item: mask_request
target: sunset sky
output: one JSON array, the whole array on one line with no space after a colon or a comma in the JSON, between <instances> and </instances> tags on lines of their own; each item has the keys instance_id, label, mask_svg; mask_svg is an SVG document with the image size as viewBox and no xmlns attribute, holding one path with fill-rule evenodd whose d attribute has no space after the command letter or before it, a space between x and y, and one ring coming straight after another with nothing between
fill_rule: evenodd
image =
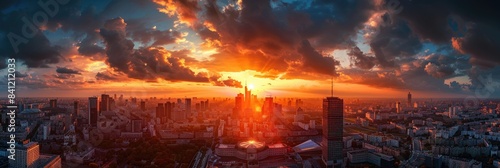
<instances>
[{"instance_id":1,"label":"sunset sky","mask_svg":"<svg viewBox=\"0 0 500 168\"><path fill-rule=\"evenodd\" d=\"M339 1L269 0L114 0L85 1L71 0L65 4L58 4L58 11L51 16L35 1L18 1L8 0L0 2L0 58L5 59L12 57L17 59L17 95L27 97L84 97L106 93L140 97L182 97L186 96L211 97L234 97L246 83L254 87L254 93L260 97L269 96L304 97L324 97L330 94L330 78L334 76L336 95L342 97L405 97L409 90L416 97L465 97L469 95L480 95L484 98L500 97L500 13L493 1L482 2L467 0L389 0L351 0ZM23 36L24 18L40 30L31 39ZM44 11L48 19L45 23L33 24L33 16ZM17 45L18 53L14 49L9 33L27 40ZM0 61L0 73L7 75L6 62ZM2 88L6 88L6 80L1 80ZM2 97L8 93L2 92Z\"/></svg>"}]
</instances>

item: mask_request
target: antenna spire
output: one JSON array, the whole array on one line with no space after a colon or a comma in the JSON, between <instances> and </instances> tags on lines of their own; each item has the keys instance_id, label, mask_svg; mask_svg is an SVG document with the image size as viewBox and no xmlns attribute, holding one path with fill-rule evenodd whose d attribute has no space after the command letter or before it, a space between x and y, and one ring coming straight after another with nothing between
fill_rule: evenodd
<instances>
[{"instance_id":1,"label":"antenna spire","mask_svg":"<svg viewBox=\"0 0 500 168\"><path fill-rule=\"evenodd\" d=\"M333 92L334 82L335 68L335 63L334 56L333 54L331 55L333 62L333 67L331 79L331 97L333 97Z\"/></svg>"}]
</instances>

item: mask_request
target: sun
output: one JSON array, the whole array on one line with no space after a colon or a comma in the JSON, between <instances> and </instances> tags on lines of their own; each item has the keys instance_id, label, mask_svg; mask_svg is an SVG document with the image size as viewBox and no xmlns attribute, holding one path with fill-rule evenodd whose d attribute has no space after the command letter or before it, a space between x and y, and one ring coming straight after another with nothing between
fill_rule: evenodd
<instances>
[{"instance_id":1,"label":"sun","mask_svg":"<svg viewBox=\"0 0 500 168\"><path fill-rule=\"evenodd\" d=\"M249 84L248 88L251 90L255 89L254 88L254 85L253 84Z\"/></svg>"}]
</instances>

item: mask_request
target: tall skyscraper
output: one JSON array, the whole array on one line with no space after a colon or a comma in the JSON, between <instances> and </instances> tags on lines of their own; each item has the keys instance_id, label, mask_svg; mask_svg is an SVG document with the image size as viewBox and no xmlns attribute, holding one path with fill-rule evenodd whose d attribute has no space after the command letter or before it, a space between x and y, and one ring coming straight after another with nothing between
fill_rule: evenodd
<instances>
[{"instance_id":1,"label":"tall skyscraper","mask_svg":"<svg viewBox=\"0 0 500 168\"><path fill-rule=\"evenodd\" d=\"M235 98L235 106L233 110L233 115L236 116L243 116L243 107L244 95L241 93L239 93Z\"/></svg>"},{"instance_id":2,"label":"tall skyscraper","mask_svg":"<svg viewBox=\"0 0 500 168\"><path fill-rule=\"evenodd\" d=\"M322 119L323 123L322 152L322 159L327 166L330 167L336 165L341 165L343 160L343 99L336 97L328 97L323 100L323 115Z\"/></svg>"},{"instance_id":3,"label":"tall skyscraper","mask_svg":"<svg viewBox=\"0 0 500 168\"><path fill-rule=\"evenodd\" d=\"M168 119L172 119L172 114L174 106L174 103L168 102L166 102L165 105L165 115L166 115L165 117L168 121Z\"/></svg>"},{"instance_id":4,"label":"tall skyscraper","mask_svg":"<svg viewBox=\"0 0 500 168\"><path fill-rule=\"evenodd\" d=\"M161 120L160 121L161 123L162 119L165 115L165 111L164 104L162 103L158 103L158 106L156 108L156 117Z\"/></svg>"},{"instance_id":5,"label":"tall skyscraper","mask_svg":"<svg viewBox=\"0 0 500 168\"><path fill-rule=\"evenodd\" d=\"M273 97L266 97L264 103L262 107L262 115L268 117L266 118L271 118L273 116L274 106L273 101Z\"/></svg>"},{"instance_id":6,"label":"tall skyscraper","mask_svg":"<svg viewBox=\"0 0 500 168\"><path fill-rule=\"evenodd\" d=\"M191 114L191 99L190 98L186 98L185 100L185 104L186 116L190 116Z\"/></svg>"},{"instance_id":7,"label":"tall skyscraper","mask_svg":"<svg viewBox=\"0 0 500 168\"><path fill-rule=\"evenodd\" d=\"M146 109L145 105L145 101L141 101L140 103L140 107L142 111L145 111Z\"/></svg>"},{"instance_id":8,"label":"tall skyscraper","mask_svg":"<svg viewBox=\"0 0 500 168\"><path fill-rule=\"evenodd\" d=\"M205 101L200 101L200 110L201 112L205 111Z\"/></svg>"},{"instance_id":9,"label":"tall skyscraper","mask_svg":"<svg viewBox=\"0 0 500 168\"><path fill-rule=\"evenodd\" d=\"M399 102L396 102L396 112L399 113L401 112L401 102L397 101Z\"/></svg>"},{"instance_id":10,"label":"tall skyscraper","mask_svg":"<svg viewBox=\"0 0 500 168\"><path fill-rule=\"evenodd\" d=\"M201 109L202 103L195 103L195 109L199 116L200 113L201 115Z\"/></svg>"},{"instance_id":11,"label":"tall skyscraper","mask_svg":"<svg viewBox=\"0 0 500 168\"><path fill-rule=\"evenodd\" d=\"M78 103L79 103L78 101L74 101L74 111L72 115L71 114L72 118L72 122L75 124L76 124L77 118L79 114L79 109L78 109L79 107Z\"/></svg>"},{"instance_id":12,"label":"tall skyscraper","mask_svg":"<svg viewBox=\"0 0 500 168\"><path fill-rule=\"evenodd\" d=\"M248 88L245 84L245 108L250 108L251 110L251 102L252 104L251 99L251 90L248 90Z\"/></svg>"},{"instance_id":13,"label":"tall skyscraper","mask_svg":"<svg viewBox=\"0 0 500 168\"><path fill-rule=\"evenodd\" d=\"M50 102L50 108L57 108L57 99L51 99Z\"/></svg>"},{"instance_id":14,"label":"tall skyscraper","mask_svg":"<svg viewBox=\"0 0 500 168\"><path fill-rule=\"evenodd\" d=\"M109 97L110 99L109 95L105 94L103 94L102 93L101 98L100 110L99 110L101 113L109 110L110 104Z\"/></svg>"},{"instance_id":15,"label":"tall skyscraper","mask_svg":"<svg viewBox=\"0 0 500 168\"><path fill-rule=\"evenodd\" d=\"M95 127L97 126L98 110L98 98L96 97L89 97L89 113L88 111L89 117L89 125Z\"/></svg>"},{"instance_id":16,"label":"tall skyscraper","mask_svg":"<svg viewBox=\"0 0 500 168\"><path fill-rule=\"evenodd\" d=\"M409 91L408 96L407 100L408 99L407 101L408 105L407 103L408 107L411 107L412 105L412 95Z\"/></svg>"}]
</instances>

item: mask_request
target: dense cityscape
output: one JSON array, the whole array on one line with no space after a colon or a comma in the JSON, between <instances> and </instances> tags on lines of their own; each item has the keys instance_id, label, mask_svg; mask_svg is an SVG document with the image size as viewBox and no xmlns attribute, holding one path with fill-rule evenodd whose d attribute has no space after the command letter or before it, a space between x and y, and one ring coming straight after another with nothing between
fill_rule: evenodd
<instances>
[{"instance_id":1,"label":"dense cityscape","mask_svg":"<svg viewBox=\"0 0 500 168\"><path fill-rule=\"evenodd\" d=\"M78 98L20 98L16 117L16 155L23 156L13 160L8 159L8 152L3 152L1 166L22 167L88 167L246 167L328 167L484 167L497 167L500 162L497 155L500 138L497 112L500 108L500 102L496 100L482 100L475 106L460 99L425 99L409 93L406 98L394 99L345 99L331 96L323 99L303 98L257 97L245 86L244 90L233 98L203 98L199 97L185 98L154 97L146 98L126 97L120 94L103 94L98 97ZM5 105L2 110L2 130L0 137L7 142L9 137L7 116L8 112ZM4 151L8 151L8 145L3 144Z\"/></svg>"}]
</instances>

